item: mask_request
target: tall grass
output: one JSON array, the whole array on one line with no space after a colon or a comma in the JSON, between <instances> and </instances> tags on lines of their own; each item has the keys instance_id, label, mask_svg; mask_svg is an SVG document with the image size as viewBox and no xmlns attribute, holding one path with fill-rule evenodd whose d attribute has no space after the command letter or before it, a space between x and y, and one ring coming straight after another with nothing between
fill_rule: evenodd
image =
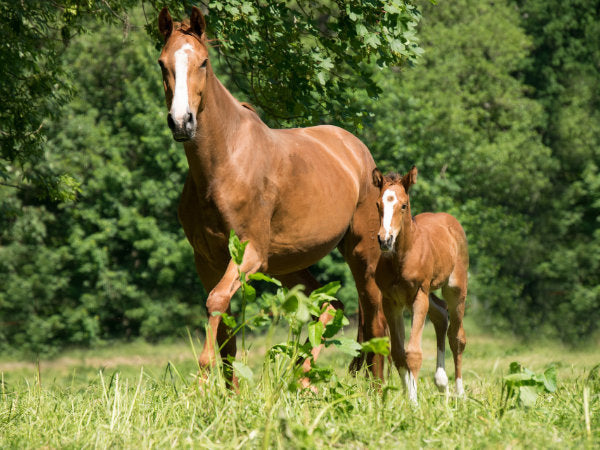
<instances>
[{"instance_id":1,"label":"tall grass","mask_svg":"<svg viewBox=\"0 0 600 450\"><path fill-rule=\"evenodd\" d=\"M139 344L119 346L112 351L75 353L60 361L42 361L39 373L35 364L24 366L0 362L0 448L163 448L168 447L221 448L402 447L411 448L502 447L532 448L565 447L591 448L600 445L600 381L597 375L588 375L600 357L598 348L571 352L557 344L538 344L526 346L510 338L497 338L484 334L471 335L465 356L466 399L459 399L439 394L433 383L435 343L432 330L427 327L423 345L425 354L424 367L419 382L419 405L415 407L408 403L396 373L381 390L363 376L354 378L345 373L349 358L331 350L325 355L323 364L331 366L336 370L329 380L318 384L318 392L286 388L279 375L285 362L280 354L277 358L265 358L266 336L249 336L248 364L256 372L252 380L241 379L239 394L227 389L221 371L216 367L200 389L197 382L197 367L189 344L153 347ZM515 402L503 412L502 384L511 360L519 360L537 373L558 360L558 388L555 393L539 395L534 407L526 408ZM128 364L122 358L132 353L141 358ZM284 330L277 332L273 339L285 338ZM97 367L100 360L111 368ZM97 366L82 364L87 359ZM111 366L115 357L119 365Z\"/></svg>"}]
</instances>

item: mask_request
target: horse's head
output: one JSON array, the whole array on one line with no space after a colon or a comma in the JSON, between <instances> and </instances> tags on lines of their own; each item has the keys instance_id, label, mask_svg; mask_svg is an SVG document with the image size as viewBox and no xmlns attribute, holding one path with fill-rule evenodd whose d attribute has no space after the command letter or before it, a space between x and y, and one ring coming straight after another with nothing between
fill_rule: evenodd
<instances>
[{"instance_id":1,"label":"horse's head","mask_svg":"<svg viewBox=\"0 0 600 450\"><path fill-rule=\"evenodd\" d=\"M168 110L167 123L173 134L173 138L178 141L186 141L192 139L195 135L197 123L197 115L203 108L203 98L209 66L208 55L208 49L204 32L206 27L204 18L200 10L196 7L192 8L189 23L174 23L166 6L161 10L158 21L159 30L164 38L165 43L158 61L162 71L164 89Z\"/></svg>"},{"instance_id":2,"label":"horse's head","mask_svg":"<svg viewBox=\"0 0 600 450\"><path fill-rule=\"evenodd\" d=\"M384 176L377 168L372 171L373 182L380 190L380 192L377 203L380 219L380 229L378 235L378 239L380 247L383 251L393 251L397 237L403 232L403 228L406 218L410 219L409 188L417 181L417 169L414 165L411 170L405 175L401 176L395 173Z\"/></svg>"}]
</instances>

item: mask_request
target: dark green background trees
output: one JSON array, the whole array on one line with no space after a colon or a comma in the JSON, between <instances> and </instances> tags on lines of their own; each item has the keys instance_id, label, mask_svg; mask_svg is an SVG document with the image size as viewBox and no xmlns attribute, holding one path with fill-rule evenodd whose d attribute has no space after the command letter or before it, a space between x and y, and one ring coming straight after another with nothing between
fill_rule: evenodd
<instances>
[{"instance_id":1,"label":"dark green background trees","mask_svg":"<svg viewBox=\"0 0 600 450\"><path fill-rule=\"evenodd\" d=\"M209 35L222 39L212 53L218 75L238 98L255 103L269 124L337 123L355 132L367 143L381 169L402 171L417 163L420 177L412 198L415 211L447 211L459 217L469 236L471 260L469 310L485 324L523 334L548 334L574 342L595 332L600 315L600 177L598 173L600 146L600 37L599 2L494 1L458 0L436 4L421 2L422 21L418 32L424 55L412 66L419 51L413 34L419 14L410 6L381 13L374 2L311 2L311 8L296 8L293 3L270 2L271 8L256 8L255 2L231 0L210 2ZM187 326L200 329L204 319L204 292L196 278L191 251L176 220L176 206L186 172L185 156L165 127L165 110L154 38L148 35L161 3L144 3L144 10L131 8L136 2L63 2L59 13L30 1L20 13L12 2L0 2L2 42L0 49L2 84L0 184L0 350L50 351L65 345L92 345L106 339L141 336L148 339L177 335ZM349 273L336 253L312 268L322 282L341 278L346 284L340 294L350 312L356 311L356 296ZM111 26L90 20L90 14L117 25ZM175 16L190 5L173 4ZM52 27L33 29L43 20ZM28 56L18 63L17 52Z\"/></svg>"}]
</instances>

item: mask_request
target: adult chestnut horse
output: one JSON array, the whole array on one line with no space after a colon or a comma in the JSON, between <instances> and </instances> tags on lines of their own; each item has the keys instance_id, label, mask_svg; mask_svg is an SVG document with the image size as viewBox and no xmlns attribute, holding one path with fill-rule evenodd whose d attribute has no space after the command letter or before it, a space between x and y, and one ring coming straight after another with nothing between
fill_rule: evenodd
<instances>
[{"instance_id":1,"label":"adult chestnut horse","mask_svg":"<svg viewBox=\"0 0 600 450\"><path fill-rule=\"evenodd\" d=\"M383 295L383 307L390 331L392 358L408 390L409 398L416 403L417 399L416 382L422 361L421 338L427 312L436 328L438 354L435 381L440 390L446 391L448 382L444 367L445 342L444 337L447 321L444 303L431 292L441 287L443 296L447 303L450 319L448 337L455 364L456 389L458 396L464 393L462 381L462 355L466 342L462 321L464 313L467 289L469 257L465 232L457 220L447 213L422 213L412 218L408 191L417 180L417 170L414 166L404 177L393 174L384 177L378 169L373 170L373 182L380 190L378 205L381 221L378 237L383 254L377 269L376 279ZM404 348L404 330L403 311L406 307L412 311L412 327L406 352Z\"/></svg>"},{"instance_id":2,"label":"adult chestnut horse","mask_svg":"<svg viewBox=\"0 0 600 450\"><path fill-rule=\"evenodd\" d=\"M215 364L215 339L222 347L221 356L225 358L236 353L235 339L227 340L227 329L218 314L230 311L230 299L239 287L238 270L228 254L228 238L231 228L248 243L240 269L247 274L259 271L275 275L287 285L303 284L310 290L319 285L306 269L338 246L354 276L359 296L362 323L359 327L359 337L366 339L385 335L385 320L381 307L381 295L375 280L375 272L380 253L375 237L378 229L378 217L375 205L378 192L371 182L371 174L375 164L366 146L352 134L333 126L321 126L298 129L278 130L267 127L254 111L238 102L220 82L212 71L205 34L205 21L200 9L193 7L189 23L174 23L166 7L159 14L159 30L165 41L159 60L162 71L168 114L167 121L175 140L183 142L189 168L178 211L179 218L194 252L197 272L207 292L208 333L199 361L202 368ZM382 378L382 357L369 355L368 360L375 376ZM332 317L327 312L319 319L325 323ZM363 359L356 359L354 367L359 367Z\"/></svg>"}]
</instances>

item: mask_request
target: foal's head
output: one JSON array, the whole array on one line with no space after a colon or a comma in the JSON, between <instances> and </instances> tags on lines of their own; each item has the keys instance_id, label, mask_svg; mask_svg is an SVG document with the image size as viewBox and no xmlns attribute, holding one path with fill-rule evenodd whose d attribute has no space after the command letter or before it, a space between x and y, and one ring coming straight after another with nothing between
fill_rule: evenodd
<instances>
[{"instance_id":1,"label":"foal's head","mask_svg":"<svg viewBox=\"0 0 600 450\"><path fill-rule=\"evenodd\" d=\"M401 176L395 173L384 176L377 168L372 171L373 183L380 189L380 193L377 203L380 219L380 229L378 235L378 239L380 247L383 251L392 251L397 238L403 231L404 224L406 218L411 219L410 212L409 196L408 192L410 187L417 182L417 169L414 165L411 170L405 175Z\"/></svg>"},{"instance_id":2,"label":"foal's head","mask_svg":"<svg viewBox=\"0 0 600 450\"><path fill-rule=\"evenodd\" d=\"M176 141L186 141L193 138L196 130L197 121L196 117L202 106L208 70L208 49L204 32L206 27L204 18L200 10L196 7L192 8L189 23L174 23L166 6L161 10L158 21L159 30L164 38L165 43L158 61L162 71L167 106L169 110L167 121Z\"/></svg>"}]
</instances>

